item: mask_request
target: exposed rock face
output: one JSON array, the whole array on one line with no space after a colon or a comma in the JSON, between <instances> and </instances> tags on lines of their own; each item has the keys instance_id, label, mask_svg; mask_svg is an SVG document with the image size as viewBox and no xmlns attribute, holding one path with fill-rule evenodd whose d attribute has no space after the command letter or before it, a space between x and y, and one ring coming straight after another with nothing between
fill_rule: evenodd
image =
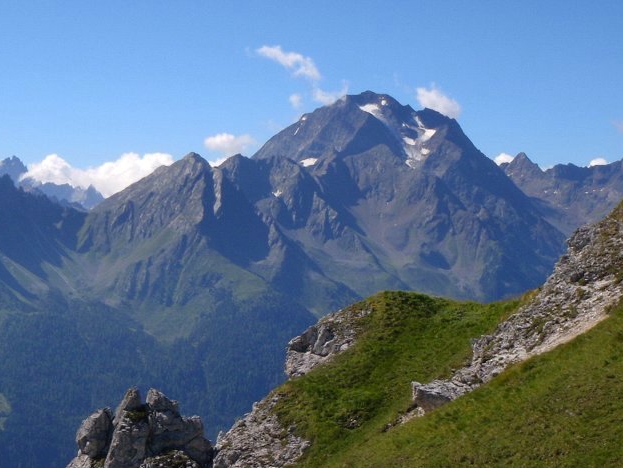
<instances>
[{"instance_id":1,"label":"exposed rock face","mask_svg":"<svg viewBox=\"0 0 623 468\"><path fill-rule=\"evenodd\" d=\"M113 428L113 418L109 408L104 408L96 411L85 420L84 420L77 433L76 437L76 441L78 445L79 452L93 459L104 458L110 445L110 435Z\"/></svg>"},{"instance_id":2,"label":"exposed rock face","mask_svg":"<svg viewBox=\"0 0 623 468\"><path fill-rule=\"evenodd\" d=\"M353 320L367 315L370 311L350 308L329 315L323 318L316 324L307 329L303 334L292 339L288 344L285 367L286 373L290 378L304 375L316 366L331 359L334 355L347 349L352 345L356 337L356 329L352 326Z\"/></svg>"},{"instance_id":3,"label":"exposed rock face","mask_svg":"<svg viewBox=\"0 0 623 468\"><path fill-rule=\"evenodd\" d=\"M293 434L296 427L284 428L272 412L275 405L279 400L279 394L269 397L254 405L253 410L240 420L224 435L220 435L217 444L217 453L213 463L214 468L225 468L229 467L252 468L281 467L292 463L302 456L305 449L309 446L309 442Z\"/></svg>"},{"instance_id":4,"label":"exposed rock face","mask_svg":"<svg viewBox=\"0 0 623 468\"><path fill-rule=\"evenodd\" d=\"M180 415L177 402L169 400L165 395L154 389L149 390L145 404L142 403L138 389L132 387L126 393L116 412L113 420L111 410L107 408L98 410L85 420L78 431L76 438L79 449L78 456L68 464L68 468L84 468L94 466L95 462L103 463L104 468L149 468L175 466L197 467L198 468L211 466L213 451L211 444L203 435L203 425L199 417L194 416L189 418Z\"/></svg>"},{"instance_id":5,"label":"exposed rock face","mask_svg":"<svg viewBox=\"0 0 623 468\"><path fill-rule=\"evenodd\" d=\"M549 279L533 299L507 320L500 324L493 334L483 336L473 343L473 357L470 365L460 370L449 380L424 384L413 382L413 403L425 412L470 391L492 379L510 365L546 351L581 334L606 317L609 310L621 300L623 293L623 206L619 205L611 215L595 225L581 228L570 238L568 253L561 258Z\"/></svg>"},{"instance_id":6,"label":"exposed rock face","mask_svg":"<svg viewBox=\"0 0 623 468\"><path fill-rule=\"evenodd\" d=\"M284 428L272 410L279 401L280 393L273 393L259 403L254 404L252 411L239 421L225 434L219 436L216 448L217 452L214 462L214 468L237 467L280 467L292 464L302 456L310 442L295 435L295 426ZM355 342L358 330L357 321L369 314L370 310L353 306L327 316L308 329L301 335L291 340L288 345L285 368L287 375L291 378L304 375L318 365L326 362L347 349Z\"/></svg>"}]
</instances>

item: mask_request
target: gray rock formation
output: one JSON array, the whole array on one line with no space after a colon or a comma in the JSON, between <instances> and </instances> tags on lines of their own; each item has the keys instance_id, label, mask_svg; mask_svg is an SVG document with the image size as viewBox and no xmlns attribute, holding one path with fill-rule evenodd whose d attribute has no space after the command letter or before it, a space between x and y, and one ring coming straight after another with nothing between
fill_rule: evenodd
<instances>
[{"instance_id":1,"label":"gray rock formation","mask_svg":"<svg viewBox=\"0 0 623 468\"><path fill-rule=\"evenodd\" d=\"M114 416L108 408L98 410L86 419L77 432L76 439L79 450L77 456L69 463L68 468L86 468L98 465L107 468L148 468L178 466L195 467L199 468L211 466L213 451L212 445L203 435L203 425L199 417L193 416L188 418L180 415L177 402L169 400L164 394L154 389L149 390L145 404L142 403L138 389L132 388L127 391Z\"/></svg>"},{"instance_id":2,"label":"gray rock formation","mask_svg":"<svg viewBox=\"0 0 623 468\"><path fill-rule=\"evenodd\" d=\"M301 457L305 449L309 446L309 442L295 435L295 427L284 428L272 410L279 399L279 394L270 396L253 406L253 410L240 420L224 435L220 435L216 447L217 453L214 460L213 468L257 468L280 467L289 465Z\"/></svg>"},{"instance_id":3,"label":"gray rock formation","mask_svg":"<svg viewBox=\"0 0 623 468\"><path fill-rule=\"evenodd\" d=\"M288 344L285 367L286 374L291 378L306 374L314 367L331 359L334 355L347 349L354 343L356 336L356 329L353 325L357 319L369 314L370 310L363 310L353 307L328 315L306 330L303 334L292 339Z\"/></svg>"},{"instance_id":4,"label":"gray rock formation","mask_svg":"<svg viewBox=\"0 0 623 468\"><path fill-rule=\"evenodd\" d=\"M487 382L511 365L552 349L589 329L607 316L609 310L623 298L623 206L619 205L607 218L597 224L579 228L568 241L568 253L560 259L553 273L531 301L498 326L493 334L483 336L473 342L473 357L470 365L457 371L450 380L439 380L424 384L413 381L413 400L415 405L425 412L466 393Z\"/></svg>"},{"instance_id":5,"label":"gray rock formation","mask_svg":"<svg viewBox=\"0 0 623 468\"><path fill-rule=\"evenodd\" d=\"M214 462L214 468L237 467L280 467L292 464L302 456L310 442L295 435L295 426L283 427L272 410L279 401L280 395L277 391L254 405L252 411L239 420L227 433L219 436L216 447L217 452ZM304 375L317 366L328 361L351 346L355 341L358 330L358 320L368 315L371 311L355 305L322 318L317 324L309 328L301 335L291 340L288 345L285 368L288 376L292 378Z\"/></svg>"},{"instance_id":6,"label":"gray rock formation","mask_svg":"<svg viewBox=\"0 0 623 468\"><path fill-rule=\"evenodd\" d=\"M76 435L76 442L79 448L79 452L93 459L104 458L107 452L110 444L110 437L113 427L112 423L113 419L111 412L108 408L98 410L84 420Z\"/></svg>"}]
</instances>

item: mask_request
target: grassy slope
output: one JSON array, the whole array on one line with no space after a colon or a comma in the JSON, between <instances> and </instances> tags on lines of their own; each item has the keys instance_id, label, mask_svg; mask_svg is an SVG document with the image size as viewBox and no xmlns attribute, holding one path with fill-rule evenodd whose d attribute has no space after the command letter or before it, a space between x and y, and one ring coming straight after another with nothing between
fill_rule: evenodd
<instances>
[{"instance_id":1,"label":"grassy slope","mask_svg":"<svg viewBox=\"0 0 623 468\"><path fill-rule=\"evenodd\" d=\"M409 380L426 381L448 373L450 367L459 365L469 354L468 336L476 336L512 310L518 303L481 306L428 299L421 296L391 293L395 297L404 299L398 304L386 295L373 298L375 313L370 317L371 327L357 348L343 355L335 362L285 386L286 401L280 406L282 420L298 422L299 431L315 442L301 466L379 467L394 466L448 466L465 465L488 466L512 465L519 466L623 466L623 407L620 397L623 392L623 307L616 309L608 319L586 334L551 352L513 367L484 387L424 417L384 432L383 426L409 404ZM345 429L343 413L362 413L360 427ZM436 314L428 317L418 317L425 308ZM393 335L393 340L378 340L379 336Z\"/></svg>"},{"instance_id":2,"label":"grassy slope","mask_svg":"<svg viewBox=\"0 0 623 468\"><path fill-rule=\"evenodd\" d=\"M303 466L323 466L340 454L376 438L383 427L409 406L411 397L410 382L414 380L426 381L451 374L451 369L460 367L470 356L470 338L492 330L499 320L514 310L518 302L487 305L454 302L412 293L384 292L352 307L363 309L371 308L373 312L359 321L358 325L362 330L357 346L339 356L329 365L320 367L305 377L288 382L277 391L284 395L276 411L286 424L295 423L302 434L314 442L304 462Z\"/></svg>"}]
</instances>

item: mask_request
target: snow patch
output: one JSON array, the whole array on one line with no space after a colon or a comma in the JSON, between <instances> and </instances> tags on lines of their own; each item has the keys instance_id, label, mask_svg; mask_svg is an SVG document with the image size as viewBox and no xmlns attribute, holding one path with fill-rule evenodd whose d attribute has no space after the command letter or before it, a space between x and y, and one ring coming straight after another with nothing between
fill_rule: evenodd
<instances>
[{"instance_id":1,"label":"snow patch","mask_svg":"<svg viewBox=\"0 0 623 468\"><path fill-rule=\"evenodd\" d=\"M410 167L415 168L418 162L423 160L431 153L430 149L426 147L426 143L436 134L436 129L426 127L419 116L415 112L406 122L402 122L396 119L392 112L387 99L383 98L377 103L369 103L359 106L361 110L370 114L382 122L402 143L404 154L406 158L405 163Z\"/></svg>"},{"instance_id":2,"label":"snow patch","mask_svg":"<svg viewBox=\"0 0 623 468\"><path fill-rule=\"evenodd\" d=\"M420 137L421 142L425 142L429 140L435 135L436 131L436 129L432 129L422 128L423 132L423 133Z\"/></svg>"},{"instance_id":3,"label":"snow patch","mask_svg":"<svg viewBox=\"0 0 623 468\"><path fill-rule=\"evenodd\" d=\"M359 108L363 111L369 113L376 117L380 114L381 114L381 110L378 105L372 103L359 106Z\"/></svg>"},{"instance_id":4,"label":"snow patch","mask_svg":"<svg viewBox=\"0 0 623 468\"><path fill-rule=\"evenodd\" d=\"M272 192L273 196L278 197L279 197L283 194L282 190L278 190L274 192Z\"/></svg>"},{"instance_id":5,"label":"snow patch","mask_svg":"<svg viewBox=\"0 0 623 468\"><path fill-rule=\"evenodd\" d=\"M302 160L301 159L300 163L303 167L307 167L312 166L316 164L318 160L317 158L307 158Z\"/></svg>"}]
</instances>

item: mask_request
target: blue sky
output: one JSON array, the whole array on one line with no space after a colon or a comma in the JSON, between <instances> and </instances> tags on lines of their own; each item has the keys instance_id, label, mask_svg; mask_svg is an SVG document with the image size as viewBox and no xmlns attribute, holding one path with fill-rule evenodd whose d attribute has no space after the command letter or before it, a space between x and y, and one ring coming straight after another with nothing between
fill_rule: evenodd
<instances>
[{"instance_id":1,"label":"blue sky","mask_svg":"<svg viewBox=\"0 0 623 468\"><path fill-rule=\"evenodd\" d=\"M79 169L96 172L104 162L133 159L123 170L132 171L134 162L147 166L195 151L214 161L235 148L250 156L268 138L300 116L345 91L351 94L369 90L388 94L417 109L423 97L438 103L444 96L454 101L458 121L477 147L490 157L524 151L544 168L563 161L585 166L596 157L612 161L623 158L623 39L623 2L503 1L341 1L290 2L157 0L109 1L4 1L0 5L0 159L15 155L32 166L53 153L66 165L58 171ZM151 164L143 159L151 153Z\"/></svg>"}]
</instances>

